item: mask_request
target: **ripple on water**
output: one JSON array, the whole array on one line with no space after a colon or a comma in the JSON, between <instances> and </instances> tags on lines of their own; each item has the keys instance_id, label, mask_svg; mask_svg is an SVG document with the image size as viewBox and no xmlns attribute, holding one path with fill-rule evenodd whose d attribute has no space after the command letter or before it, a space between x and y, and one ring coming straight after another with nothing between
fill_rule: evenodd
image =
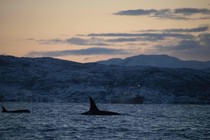
<instances>
[{"instance_id":1,"label":"ripple on water","mask_svg":"<svg viewBox=\"0 0 210 140\"><path fill-rule=\"evenodd\" d=\"M87 104L75 104L53 103L4 103L5 106L9 106L9 108L16 108L20 106L24 108L29 108L33 112L29 114L8 114L0 113L0 139L2 140L37 139L114 139L185 139L210 139L210 113L209 106L201 105L202 106L194 105L122 105L114 105L98 104L107 110L111 110L122 113L124 115L116 116L84 116L79 114L89 109Z\"/></svg>"}]
</instances>

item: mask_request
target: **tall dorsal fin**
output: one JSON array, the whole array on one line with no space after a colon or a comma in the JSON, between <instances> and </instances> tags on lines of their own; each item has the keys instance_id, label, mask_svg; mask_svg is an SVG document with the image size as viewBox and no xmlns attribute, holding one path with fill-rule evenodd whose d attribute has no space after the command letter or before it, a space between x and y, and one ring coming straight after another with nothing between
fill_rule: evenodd
<instances>
[{"instance_id":1,"label":"tall dorsal fin","mask_svg":"<svg viewBox=\"0 0 210 140\"><path fill-rule=\"evenodd\" d=\"M93 99L91 98L93 97L89 97L90 101L90 111L99 111L99 110L96 105Z\"/></svg>"},{"instance_id":2,"label":"tall dorsal fin","mask_svg":"<svg viewBox=\"0 0 210 140\"><path fill-rule=\"evenodd\" d=\"M3 106L2 107L2 112L7 112L6 108Z\"/></svg>"}]
</instances>

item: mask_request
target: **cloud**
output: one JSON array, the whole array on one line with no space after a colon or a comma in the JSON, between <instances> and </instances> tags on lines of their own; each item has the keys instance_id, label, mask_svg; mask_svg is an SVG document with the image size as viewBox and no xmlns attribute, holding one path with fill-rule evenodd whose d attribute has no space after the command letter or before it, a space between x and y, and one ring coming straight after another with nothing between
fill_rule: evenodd
<instances>
[{"instance_id":1,"label":"cloud","mask_svg":"<svg viewBox=\"0 0 210 140\"><path fill-rule=\"evenodd\" d=\"M146 10L142 9L139 9L135 10L128 10L120 11L116 13L113 14L118 15L124 15L133 16L146 15L150 15L154 14L158 12L158 10L152 9Z\"/></svg>"},{"instance_id":2,"label":"cloud","mask_svg":"<svg viewBox=\"0 0 210 140\"><path fill-rule=\"evenodd\" d=\"M40 44L62 44L65 42L63 40L59 39L54 39L46 40L43 39L39 40L34 40Z\"/></svg>"},{"instance_id":3,"label":"cloud","mask_svg":"<svg viewBox=\"0 0 210 140\"><path fill-rule=\"evenodd\" d=\"M74 38L70 38L66 40L67 43L77 45L84 45L99 46L108 46L108 44L104 43L104 40L96 38L85 39L73 37Z\"/></svg>"},{"instance_id":4,"label":"cloud","mask_svg":"<svg viewBox=\"0 0 210 140\"><path fill-rule=\"evenodd\" d=\"M177 44L178 45L170 46L166 46L162 45L156 46L158 48L162 51L179 51L188 50L188 51L193 49L196 48L200 47L200 46L199 42L192 40L182 40L182 41Z\"/></svg>"},{"instance_id":5,"label":"cloud","mask_svg":"<svg viewBox=\"0 0 210 140\"><path fill-rule=\"evenodd\" d=\"M207 26L203 26L192 28L174 28L170 29L158 30L152 30L154 29L148 30L143 30L139 32L167 32L180 33L184 32L185 33L190 33L203 32L208 30L209 28L209 26L205 25Z\"/></svg>"},{"instance_id":6,"label":"cloud","mask_svg":"<svg viewBox=\"0 0 210 140\"><path fill-rule=\"evenodd\" d=\"M146 16L155 17L162 18L177 19L183 19L187 20L188 18L181 16L179 16L173 13L173 11L169 9L163 9L159 10L153 9L146 10L142 9L138 9L134 10L129 10L119 11L116 13L114 13L114 15L129 16Z\"/></svg>"},{"instance_id":7,"label":"cloud","mask_svg":"<svg viewBox=\"0 0 210 140\"><path fill-rule=\"evenodd\" d=\"M37 51L30 52L27 54L25 55L28 57L58 57L72 55L108 55L121 54L125 54L129 52L126 51L121 49L117 49L101 48L86 48L88 49L72 50L55 51L39 52L35 52Z\"/></svg>"},{"instance_id":8,"label":"cloud","mask_svg":"<svg viewBox=\"0 0 210 140\"><path fill-rule=\"evenodd\" d=\"M145 43L145 41L149 42L158 41L166 39L166 37L160 36L147 36L145 37L125 37L117 38L107 39L106 41L110 43L118 43L131 42L135 42L144 41Z\"/></svg>"},{"instance_id":9,"label":"cloud","mask_svg":"<svg viewBox=\"0 0 210 140\"><path fill-rule=\"evenodd\" d=\"M156 41L163 40L169 38L183 38L190 39L194 37L193 35L189 34L170 33L101 33L97 34L93 33L85 36L86 37L90 37L87 39L76 37L74 37L65 39L61 39L37 40L33 40L41 44L70 44L84 46L104 46L117 45L113 43L135 42L142 41ZM108 37L102 39L99 37Z\"/></svg>"},{"instance_id":10,"label":"cloud","mask_svg":"<svg viewBox=\"0 0 210 140\"><path fill-rule=\"evenodd\" d=\"M206 34L202 34L198 35L196 39L194 40L186 40L184 39L180 41L180 42L175 45L169 45L171 46L165 45L159 45L155 46L155 50L156 48L158 52L168 53L167 52L178 54L189 56L191 55L191 57L194 56L200 58L205 58L209 60L210 60L210 34L208 33Z\"/></svg>"},{"instance_id":11,"label":"cloud","mask_svg":"<svg viewBox=\"0 0 210 140\"><path fill-rule=\"evenodd\" d=\"M173 33L101 33L97 34L93 33L92 34L88 34L88 36L93 37L102 37L100 36L107 37L145 37L158 40L162 40L162 39L170 37L177 38L189 38L187 39L193 38L193 35L189 34L185 34Z\"/></svg>"},{"instance_id":12,"label":"cloud","mask_svg":"<svg viewBox=\"0 0 210 140\"><path fill-rule=\"evenodd\" d=\"M205 8L201 9L195 8L178 8L180 9L176 9L175 8L174 13L179 14L186 15L186 16L195 14L199 14L210 15L210 10Z\"/></svg>"},{"instance_id":13,"label":"cloud","mask_svg":"<svg viewBox=\"0 0 210 140\"><path fill-rule=\"evenodd\" d=\"M39 40L33 39L24 39L26 40L35 41L39 43L40 44L66 44L70 45L91 46L113 46L118 45L117 43L136 42L152 42L165 40L170 39L184 39L182 38L189 39L193 39L194 37L195 36L190 33L198 33L208 31L209 27L210 26L206 25L204 26L200 26L192 28L175 28L159 30L152 29L148 30L144 30L138 31L138 33L111 33L92 33L88 34L78 35L75 37L68 38L64 39L57 38L51 39L43 39Z\"/></svg>"},{"instance_id":14,"label":"cloud","mask_svg":"<svg viewBox=\"0 0 210 140\"><path fill-rule=\"evenodd\" d=\"M44 39L40 40L37 40L35 41L41 44L71 44L75 45L90 46L109 46L109 44L104 43L104 40L95 38L86 39L75 37L71 38L65 39L64 40L56 38L57 39L42 40Z\"/></svg>"},{"instance_id":15,"label":"cloud","mask_svg":"<svg viewBox=\"0 0 210 140\"><path fill-rule=\"evenodd\" d=\"M130 42L143 41L150 40L145 38L140 38L132 37L134 38L130 37L132 38L118 38L108 39L105 41L117 43L122 42Z\"/></svg>"},{"instance_id":16,"label":"cloud","mask_svg":"<svg viewBox=\"0 0 210 140\"><path fill-rule=\"evenodd\" d=\"M114 15L129 16L146 16L159 18L164 19L184 20L188 20L205 19L210 19L210 10L208 9L202 8L204 9L194 8L178 8L176 9L159 9L161 10L153 9L143 9L127 10L119 11L115 13L114 14ZM197 14L201 16L197 18L193 18L192 15L194 15Z\"/></svg>"},{"instance_id":17,"label":"cloud","mask_svg":"<svg viewBox=\"0 0 210 140\"><path fill-rule=\"evenodd\" d=\"M200 42L200 44L204 45L205 46L210 47L210 33L203 33L205 34L200 34L198 37L198 38Z\"/></svg>"}]
</instances>

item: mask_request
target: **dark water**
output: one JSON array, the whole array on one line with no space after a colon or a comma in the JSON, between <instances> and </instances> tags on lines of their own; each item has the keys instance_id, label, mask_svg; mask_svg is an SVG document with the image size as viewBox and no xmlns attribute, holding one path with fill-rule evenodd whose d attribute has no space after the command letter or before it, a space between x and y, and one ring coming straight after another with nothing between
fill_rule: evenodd
<instances>
[{"instance_id":1,"label":"dark water","mask_svg":"<svg viewBox=\"0 0 210 140\"><path fill-rule=\"evenodd\" d=\"M0 113L0 140L20 140L47 139L51 140L52 139L60 140L65 139L69 140L74 139L83 139L87 140L100 139L133 139L148 140L170 139L187 140L210 139L210 106L204 105L131 105L120 105L98 104L99 108L118 112L124 114L119 116L84 116L79 113L89 110L89 104L55 103L1 103L11 110L13 109L28 108L33 112L29 114L10 114Z\"/></svg>"}]
</instances>

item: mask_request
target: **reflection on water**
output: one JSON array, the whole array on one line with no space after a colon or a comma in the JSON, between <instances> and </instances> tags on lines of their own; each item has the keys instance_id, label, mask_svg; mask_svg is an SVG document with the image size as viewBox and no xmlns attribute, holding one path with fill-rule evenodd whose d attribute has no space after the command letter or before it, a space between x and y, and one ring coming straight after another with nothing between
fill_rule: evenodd
<instances>
[{"instance_id":1,"label":"reflection on water","mask_svg":"<svg viewBox=\"0 0 210 140\"><path fill-rule=\"evenodd\" d=\"M75 139L132 139L202 139L206 139L210 138L210 111L209 106L205 105L148 105L144 104L140 105L121 105L99 104L98 105L101 109L114 111L124 114L119 116L86 116L79 114L89 109L89 104L56 103L1 103L10 110L24 108L30 109L33 112L29 114L10 114L0 113L0 139L3 140L16 139L14 140L23 139Z\"/></svg>"}]
</instances>

